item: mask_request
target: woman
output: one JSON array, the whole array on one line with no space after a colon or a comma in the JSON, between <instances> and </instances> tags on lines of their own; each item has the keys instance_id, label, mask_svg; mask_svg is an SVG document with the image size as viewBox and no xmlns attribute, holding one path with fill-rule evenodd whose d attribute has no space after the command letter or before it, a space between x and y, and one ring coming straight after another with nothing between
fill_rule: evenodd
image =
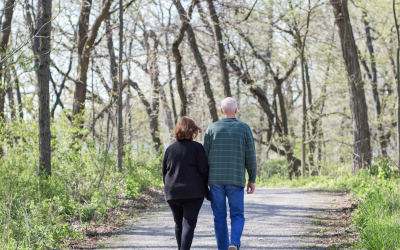
<instances>
[{"instance_id":1,"label":"woman","mask_svg":"<svg viewBox=\"0 0 400 250\"><path fill-rule=\"evenodd\" d=\"M175 223L175 232L179 250L189 250L191 246L199 212L204 200L208 193L208 161L203 146L199 143L192 140L202 131L195 123L194 120L188 117L182 117L178 122L175 129L175 134L176 142L169 146L166 151L163 160L162 168L164 185L165 197L172 211Z\"/></svg>"}]
</instances>

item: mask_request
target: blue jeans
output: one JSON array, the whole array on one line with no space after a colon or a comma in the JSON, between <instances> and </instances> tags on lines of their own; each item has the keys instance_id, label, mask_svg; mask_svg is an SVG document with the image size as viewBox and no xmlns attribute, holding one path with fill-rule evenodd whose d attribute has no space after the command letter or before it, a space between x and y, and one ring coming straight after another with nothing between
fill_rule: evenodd
<instances>
[{"instance_id":1,"label":"blue jeans","mask_svg":"<svg viewBox=\"0 0 400 250\"><path fill-rule=\"evenodd\" d=\"M233 185L213 184L209 184L211 197L213 201L211 204L214 216L214 224L215 234L217 245L218 250L227 250L230 244L229 239L229 235L227 223L227 216L226 197L228 197L228 201L230 210L231 226L231 242L239 246L240 248L240 241L242 234L244 226L245 221L244 214L244 189L245 188Z\"/></svg>"}]
</instances>

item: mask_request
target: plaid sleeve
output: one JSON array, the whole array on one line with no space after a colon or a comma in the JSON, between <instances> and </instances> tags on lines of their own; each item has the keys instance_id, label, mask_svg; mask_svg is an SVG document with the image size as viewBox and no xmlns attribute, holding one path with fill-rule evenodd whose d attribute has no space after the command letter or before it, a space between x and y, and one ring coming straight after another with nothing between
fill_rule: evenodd
<instances>
[{"instance_id":1,"label":"plaid sleeve","mask_svg":"<svg viewBox=\"0 0 400 250\"><path fill-rule=\"evenodd\" d=\"M255 182L256 178L257 170L257 165L255 148L254 141L252 133L250 129L248 129L247 134L246 142L245 159L245 166L247 170L249 177L249 182Z\"/></svg>"}]
</instances>

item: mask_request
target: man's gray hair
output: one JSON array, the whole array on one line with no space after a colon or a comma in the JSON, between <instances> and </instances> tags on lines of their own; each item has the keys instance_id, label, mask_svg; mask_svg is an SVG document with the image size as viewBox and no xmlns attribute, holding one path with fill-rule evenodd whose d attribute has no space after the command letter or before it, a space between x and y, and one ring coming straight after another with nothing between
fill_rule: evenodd
<instances>
[{"instance_id":1,"label":"man's gray hair","mask_svg":"<svg viewBox=\"0 0 400 250\"><path fill-rule=\"evenodd\" d=\"M221 108L223 111L224 112L235 111L237 108L237 103L235 99L230 97L228 97L223 100L222 100L221 104Z\"/></svg>"}]
</instances>

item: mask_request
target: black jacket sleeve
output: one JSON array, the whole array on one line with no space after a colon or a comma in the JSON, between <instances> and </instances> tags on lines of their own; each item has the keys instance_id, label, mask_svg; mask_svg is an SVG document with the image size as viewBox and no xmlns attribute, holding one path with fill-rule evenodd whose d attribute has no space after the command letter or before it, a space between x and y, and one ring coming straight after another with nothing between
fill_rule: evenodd
<instances>
[{"instance_id":1,"label":"black jacket sleeve","mask_svg":"<svg viewBox=\"0 0 400 250\"><path fill-rule=\"evenodd\" d=\"M162 163L162 168L163 182L165 185L165 177L167 173L167 167L168 153L168 149L167 149L164 155Z\"/></svg>"},{"instance_id":2,"label":"black jacket sleeve","mask_svg":"<svg viewBox=\"0 0 400 250\"><path fill-rule=\"evenodd\" d=\"M208 174L209 168L208 163L208 159L205 153L205 151L201 143L199 147L197 147L197 163L198 171L200 175L203 179L206 185L208 184Z\"/></svg>"}]
</instances>

